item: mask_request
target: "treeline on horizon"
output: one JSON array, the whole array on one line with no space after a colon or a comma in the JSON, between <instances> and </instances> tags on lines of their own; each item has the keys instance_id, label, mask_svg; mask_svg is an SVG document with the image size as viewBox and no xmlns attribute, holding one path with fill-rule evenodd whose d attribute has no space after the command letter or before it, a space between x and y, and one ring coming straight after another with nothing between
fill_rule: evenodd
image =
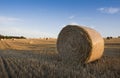
<instances>
[{"instance_id":1,"label":"treeline on horizon","mask_svg":"<svg viewBox=\"0 0 120 78\"><path fill-rule=\"evenodd\" d=\"M26 37L22 36L5 36L0 34L0 39L26 39Z\"/></svg>"}]
</instances>

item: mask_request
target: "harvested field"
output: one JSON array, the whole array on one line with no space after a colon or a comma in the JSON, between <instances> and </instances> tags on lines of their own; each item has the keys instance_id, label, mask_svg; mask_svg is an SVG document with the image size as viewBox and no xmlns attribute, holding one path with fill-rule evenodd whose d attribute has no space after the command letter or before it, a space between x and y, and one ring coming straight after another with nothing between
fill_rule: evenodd
<instances>
[{"instance_id":1,"label":"harvested field","mask_svg":"<svg viewBox=\"0 0 120 78\"><path fill-rule=\"evenodd\" d=\"M82 65L81 64L75 65L73 65L65 64L59 56L57 51L56 48L56 40L54 39L45 40L39 39L27 39L9 40L4 40L0 41L0 78L120 78L120 39L116 38L108 40L105 39L105 50L104 54L101 59L98 60L94 62Z\"/></svg>"}]
</instances>

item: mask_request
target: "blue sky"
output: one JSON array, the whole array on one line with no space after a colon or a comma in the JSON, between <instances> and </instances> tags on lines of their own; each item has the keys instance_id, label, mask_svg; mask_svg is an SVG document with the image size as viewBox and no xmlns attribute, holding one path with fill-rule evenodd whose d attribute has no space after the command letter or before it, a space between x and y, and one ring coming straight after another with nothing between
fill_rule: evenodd
<instances>
[{"instance_id":1,"label":"blue sky","mask_svg":"<svg viewBox=\"0 0 120 78\"><path fill-rule=\"evenodd\" d=\"M99 32L100 32L103 37L110 36L119 36L120 34L120 0L0 0L0 34L7 35L13 35L29 37L33 38L48 37L57 37L57 36L60 31L65 25L72 24L78 24L83 26L87 26L93 28Z\"/></svg>"}]
</instances>

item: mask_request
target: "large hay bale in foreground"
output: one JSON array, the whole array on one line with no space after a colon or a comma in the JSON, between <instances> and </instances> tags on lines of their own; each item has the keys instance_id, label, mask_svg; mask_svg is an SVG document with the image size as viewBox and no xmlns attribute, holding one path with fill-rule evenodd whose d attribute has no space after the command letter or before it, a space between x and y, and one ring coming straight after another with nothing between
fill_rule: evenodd
<instances>
[{"instance_id":1,"label":"large hay bale in foreground","mask_svg":"<svg viewBox=\"0 0 120 78\"><path fill-rule=\"evenodd\" d=\"M66 63L88 63L94 61L98 59L102 56L104 48L104 41L100 34L96 31L90 28L76 25L67 25L67 26L63 28L59 34L57 42L57 49L62 58L62 60Z\"/></svg>"}]
</instances>

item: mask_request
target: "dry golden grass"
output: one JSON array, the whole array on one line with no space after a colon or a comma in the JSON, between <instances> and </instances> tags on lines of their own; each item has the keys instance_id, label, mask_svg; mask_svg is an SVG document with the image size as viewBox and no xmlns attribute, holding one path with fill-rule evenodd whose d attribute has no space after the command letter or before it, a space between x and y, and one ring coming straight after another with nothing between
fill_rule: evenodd
<instances>
[{"instance_id":1,"label":"dry golden grass","mask_svg":"<svg viewBox=\"0 0 120 78\"><path fill-rule=\"evenodd\" d=\"M115 38L108 40L109 39L105 39L105 43L106 41L105 46L105 55L114 56L112 57L116 56L115 57L117 56L120 57L120 38Z\"/></svg>"},{"instance_id":2,"label":"dry golden grass","mask_svg":"<svg viewBox=\"0 0 120 78\"><path fill-rule=\"evenodd\" d=\"M120 76L120 50L118 51L116 51L116 48L112 49L111 48L112 46L117 47L117 49L120 49L119 45L111 45L114 44L114 40L113 43L107 44L109 41L107 40L105 44L105 49L104 56L100 59L94 62L87 64L82 65L80 64L74 66L67 64L64 63L58 55L57 51L56 50L56 40L50 40L32 39L21 39L17 40L6 40L0 41L0 78L119 78ZM116 44L120 42L120 40L115 40ZM30 41L33 41L31 44ZM117 41L119 42L116 42Z\"/></svg>"},{"instance_id":3,"label":"dry golden grass","mask_svg":"<svg viewBox=\"0 0 120 78\"><path fill-rule=\"evenodd\" d=\"M0 41L1 45L0 44L0 49L7 49L20 50L41 50L45 48L57 47L56 46L56 44L55 46L56 40L54 39L50 39L49 41L41 39L17 39L13 41L14 40L9 39L8 40Z\"/></svg>"}]
</instances>

